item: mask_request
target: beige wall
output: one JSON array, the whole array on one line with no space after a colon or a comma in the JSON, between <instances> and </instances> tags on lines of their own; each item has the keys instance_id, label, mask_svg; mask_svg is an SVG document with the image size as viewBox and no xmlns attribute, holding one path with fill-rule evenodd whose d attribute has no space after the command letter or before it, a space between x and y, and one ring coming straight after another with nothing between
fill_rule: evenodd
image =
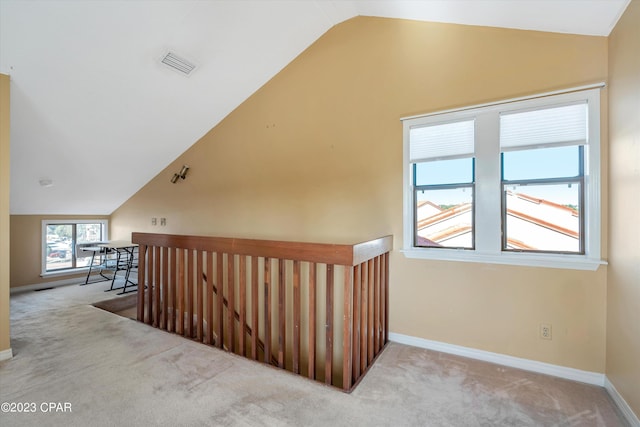
<instances>
[{"instance_id":1,"label":"beige wall","mask_svg":"<svg viewBox=\"0 0 640 427\"><path fill-rule=\"evenodd\" d=\"M313 241L357 241L393 233L396 251L391 256L391 331L398 333L591 371L605 372L606 266L595 272L414 260L407 259L397 250L402 247L402 133L400 117L602 81L607 79L607 38L359 17L334 27L128 201L112 214L112 238L127 238L132 231L164 232ZM186 180L173 185L168 180L184 163L192 167ZM553 341L538 339L539 323L552 323ZM167 217L167 227L151 226L150 217ZM602 100L606 111L606 92Z\"/></svg>"},{"instance_id":2,"label":"beige wall","mask_svg":"<svg viewBox=\"0 0 640 427\"><path fill-rule=\"evenodd\" d=\"M9 200L10 190L10 96L10 77L0 73L0 352L10 350L10 326L9 322L10 314L9 310L10 248L9 232L10 224L10 204Z\"/></svg>"},{"instance_id":3,"label":"beige wall","mask_svg":"<svg viewBox=\"0 0 640 427\"><path fill-rule=\"evenodd\" d=\"M640 1L633 0L609 38L610 110L610 179L609 183L610 217L609 225L610 247L610 266L608 270L607 343L606 375L639 418L640 416L640 226L637 218L640 208Z\"/></svg>"},{"instance_id":4,"label":"beige wall","mask_svg":"<svg viewBox=\"0 0 640 427\"><path fill-rule=\"evenodd\" d=\"M11 215L11 277L10 282L12 288L64 280L76 277L81 279L86 273L71 275L56 275L45 278L40 277L42 268L41 264L42 256L42 220L49 219L109 219L108 216L51 215Z\"/></svg>"}]
</instances>

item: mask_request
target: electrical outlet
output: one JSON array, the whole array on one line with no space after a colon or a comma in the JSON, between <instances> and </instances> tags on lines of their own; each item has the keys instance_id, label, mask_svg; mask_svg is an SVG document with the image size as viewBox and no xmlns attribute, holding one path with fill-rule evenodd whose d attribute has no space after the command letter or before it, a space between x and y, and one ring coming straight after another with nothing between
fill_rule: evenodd
<instances>
[{"instance_id":1,"label":"electrical outlet","mask_svg":"<svg viewBox=\"0 0 640 427\"><path fill-rule=\"evenodd\" d=\"M166 226L166 218L160 218L160 225L162 226Z\"/></svg>"},{"instance_id":2,"label":"electrical outlet","mask_svg":"<svg viewBox=\"0 0 640 427\"><path fill-rule=\"evenodd\" d=\"M551 324L540 324L540 338L542 339L551 340L552 338L552 328Z\"/></svg>"},{"instance_id":3,"label":"electrical outlet","mask_svg":"<svg viewBox=\"0 0 640 427\"><path fill-rule=\"evenodd\" d=\"M153 226L157 225L157 218L153 217L151 219L151 225Z\"/></svg>"}]
</instances>

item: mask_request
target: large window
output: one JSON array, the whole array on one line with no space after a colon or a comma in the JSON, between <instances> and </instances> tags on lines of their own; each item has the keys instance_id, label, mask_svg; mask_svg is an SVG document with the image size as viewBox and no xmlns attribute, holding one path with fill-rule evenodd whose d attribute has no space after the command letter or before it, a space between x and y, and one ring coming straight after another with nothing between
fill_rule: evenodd
<instances>
[{"instance_id":1,"label":"large window","mask_svg":"<svg viewBox=\"0 0 640 427\"><path fill-rule=\"evenodd\" d=\"M88 267L92 257L81 256L84 254L78 254L76 250L76 244L83 243L100 242L106 240L107 236L107 220L44 220L43 225L42 268L43 273L50 273L58 271L74 269L84 267Z\"/></svg>"},{"instance_id":2,"label":"large window","mask_svg":"<svg viewBox=\"0 0 640 427\"><path fill-rule=\"evenodd\" d=\"M404 252L408 257L588 269L595 269L600 263L600 130L599 88L592 88L557 94L544 94L533 98L515 100L403 119L405 152L404 157L405 191L404 204Z\"/></svg>"}]
</instances>

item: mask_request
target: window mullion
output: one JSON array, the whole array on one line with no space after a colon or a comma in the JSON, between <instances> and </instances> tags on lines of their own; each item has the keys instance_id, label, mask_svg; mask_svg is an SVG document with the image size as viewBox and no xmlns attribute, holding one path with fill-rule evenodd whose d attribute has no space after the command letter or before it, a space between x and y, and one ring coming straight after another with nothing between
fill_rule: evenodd
<instances>
[{"instance_id":1,"label":"window mullion","mask_svg":"<svg viewBox=\"0 0 640 427\"><path fill-rule=\"evenodd\" d=\"M601 194L600 190L601 182L600 143L595 141L600 141L600 91L595 91L589 98L588 121L589 125L588 132L588 138L589 140L588 149L583 152L585 169L585 185L587 190L584 194L585 198L584 202L585 214L584 218L586 235L585 244L588 257L594 259L600 259L601 255L601 238L600 234L601 230L600 224L601 212Z\"/></svg>"},{"instance_id":2,"label":"window mullion","mask_svg":"<svg viewBox=\"0 0 640 427\"><path fill-rule=\"evenodd\" d=\"M475 133L476 137L475 146L476 167L475 172L476 192L475 209L475 250L482 253L499 253L501 246L501 195L500 152L499 139L500 133L498 116L497 112L489 111L477 116Z\"/></svg>"},{"instance_id":3,"label":"window mullion","mask_svg":"<svg viewBox=\"0 0 640 427\"><path fill-rule=\"evenodd\" d=\"M72 226L72 234L71 255L71 268L76 268L76 259L75 248L77 241L77 224L73 223Z\"/></svg>"}]
</instances>

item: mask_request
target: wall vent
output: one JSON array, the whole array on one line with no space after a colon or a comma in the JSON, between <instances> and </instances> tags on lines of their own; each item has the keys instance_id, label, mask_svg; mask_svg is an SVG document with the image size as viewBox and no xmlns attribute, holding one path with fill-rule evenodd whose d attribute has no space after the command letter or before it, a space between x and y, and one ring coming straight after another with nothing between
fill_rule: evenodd
<instances>
[{"instance_id":1,"label":"wall vent","mask_svg":"<svg viewBox=\"0 0 640 427\"><path fill-rule=\"evenodd\" d=\"M195 65L171 52L168 52L161 60L161 62L172 69L185 75L189 75L195 68Z\"/></svg>"}]
</instances>

